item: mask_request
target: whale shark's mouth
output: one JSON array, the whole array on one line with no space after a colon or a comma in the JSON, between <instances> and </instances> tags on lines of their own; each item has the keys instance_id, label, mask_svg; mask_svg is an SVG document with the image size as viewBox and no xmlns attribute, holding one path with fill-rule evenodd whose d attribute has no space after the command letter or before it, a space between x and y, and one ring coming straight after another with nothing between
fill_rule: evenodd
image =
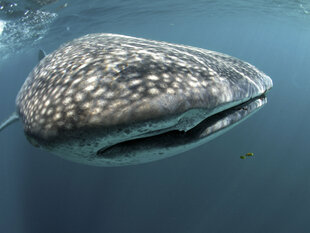
<instances>
[{"instance_id":1,"label":"whale shark's mouth","mask_svg":"<svg viewBox=\"0 0 310 233\"><path fill-rule=\"evenodd\" d=\"M195 143L195 145L204 143L214 138L224 132L224 129L228 129L236 125L251 115L268 102L264 93L263 95L253 98L243 103L224 110L208 117L197 125L185 132L186 131L173 130L152 136L142 137L121 142L98 150L96 154L98 158L107 159L116 159L120 157L133 157L140 152L150 150L154 150L158 152L158 154L164 154L168 150L172 150L172 148L178 148L183 147L185 151L191 149Z\"/></svg>"}]
</instances>

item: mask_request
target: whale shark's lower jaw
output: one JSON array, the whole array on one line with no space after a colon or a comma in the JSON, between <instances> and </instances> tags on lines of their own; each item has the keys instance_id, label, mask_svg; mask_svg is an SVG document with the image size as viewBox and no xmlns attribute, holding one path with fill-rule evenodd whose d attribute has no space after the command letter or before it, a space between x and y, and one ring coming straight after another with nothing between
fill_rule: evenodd
<instances>
[{"instance_id":1,"label":"whale shark's lower jaw","mask_svg":"<svg viewBox=\"0 0 310 233\"><path fill-rule=\"evenodd\" d=\"M150 133L138 138L124 141L100 148L100 143L97 147L89 142L105 140L101 138L97 140L91 139L84 142L87 153L84 153L80 143L78 146L72 137L71 146L77 146L75 153L71 153L72 147L68 149L68 140L64 143L49 141L51 142L40 143L46 149L63 158L80 163L97 166L122 166L140 164L154 161L170 157L177 154L187 151L203 144L219 136L249 117L267 103L267 99L264 94L260 96L246 101L246 102L222 111L210 116L192 128L187 131L173 130L153 135ZM86 156L90 150L94 150L91 156ZM77 138L81 136L76 134Z\"/></svg>"}]
</instances>

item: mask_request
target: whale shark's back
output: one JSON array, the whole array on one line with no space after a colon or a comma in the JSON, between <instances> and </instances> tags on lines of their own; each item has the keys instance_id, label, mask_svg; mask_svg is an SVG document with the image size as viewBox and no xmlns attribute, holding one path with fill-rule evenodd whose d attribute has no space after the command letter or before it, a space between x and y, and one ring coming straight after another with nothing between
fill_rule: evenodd
<instances>
[{"instance_id":1,"label":"whale shark's back","mask_svg":"<svg viewBox=\"0 0 310 233\"><path fill-rule=\"evenodd\" d=\"M260 94L267 89L271 82L266 82L266 76L251 65L238 59L216 52L192 47L111 34L90 34L70 42L45 57L30 74L19 93L16 100L18 112L24 123L24 128L26 133L40 137L48 138L53 137L60 132L79 128L100 127L112 127L116 125L127 125L133 123L173 117L191 109L203 108L213 111L225 104L235 102L245 98Z\"/></svg>"}]
</instances>

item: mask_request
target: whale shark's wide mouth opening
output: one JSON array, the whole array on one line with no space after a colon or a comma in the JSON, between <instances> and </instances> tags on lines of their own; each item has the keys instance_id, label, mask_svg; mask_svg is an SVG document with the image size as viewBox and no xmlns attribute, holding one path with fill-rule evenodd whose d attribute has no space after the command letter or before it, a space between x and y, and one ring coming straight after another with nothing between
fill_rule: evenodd
<instances>
[{"instance_id":1,"label":"whale shark's wide mouth opening","mask_svg":"<svg viewBox=\"0 0 310 233\"><path fill-rule=\"evenodd\" d=\"M141 150L142 147L149 148L157 147L159 149L167 146L171 147L189 144L195 141L203 140L208 137L215 138L211 136L222 130L237 124L249 116L264 105L267 101L265 94L251 99L241 104L232 107L217 113L208 117L197 125L185 132L186 131L173 130L152 136L142 137L121 142L98 150L96 156L101 158L112 159L123 156L133 156L137 150Z\"/></svg>"}]
</instances>

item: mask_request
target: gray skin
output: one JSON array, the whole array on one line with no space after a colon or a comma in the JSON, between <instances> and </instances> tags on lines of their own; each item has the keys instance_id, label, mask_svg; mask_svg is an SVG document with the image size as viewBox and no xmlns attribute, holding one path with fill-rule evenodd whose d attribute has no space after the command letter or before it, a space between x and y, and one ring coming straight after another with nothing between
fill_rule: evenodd
<instances>
[{"instance_id":1,"label":"gray skin","mask_svg":"<svg viewBox=\"0 0 310 233\"><path fill-rule=\"evenodd\" d=\"M18 118L22 121L27 138L34 145L48 150L57 155L76 162L99 166L117 166L138 164L157 160L175 155L205 143L233 127L252 114L266 103L265 93L272 87L272 80L266 75L250 64L233 57L221 53L193 47L113 34L90 34L68 42L41 60L29 75L16 98L17 112Z\"/></svg>"}]
</instances>

